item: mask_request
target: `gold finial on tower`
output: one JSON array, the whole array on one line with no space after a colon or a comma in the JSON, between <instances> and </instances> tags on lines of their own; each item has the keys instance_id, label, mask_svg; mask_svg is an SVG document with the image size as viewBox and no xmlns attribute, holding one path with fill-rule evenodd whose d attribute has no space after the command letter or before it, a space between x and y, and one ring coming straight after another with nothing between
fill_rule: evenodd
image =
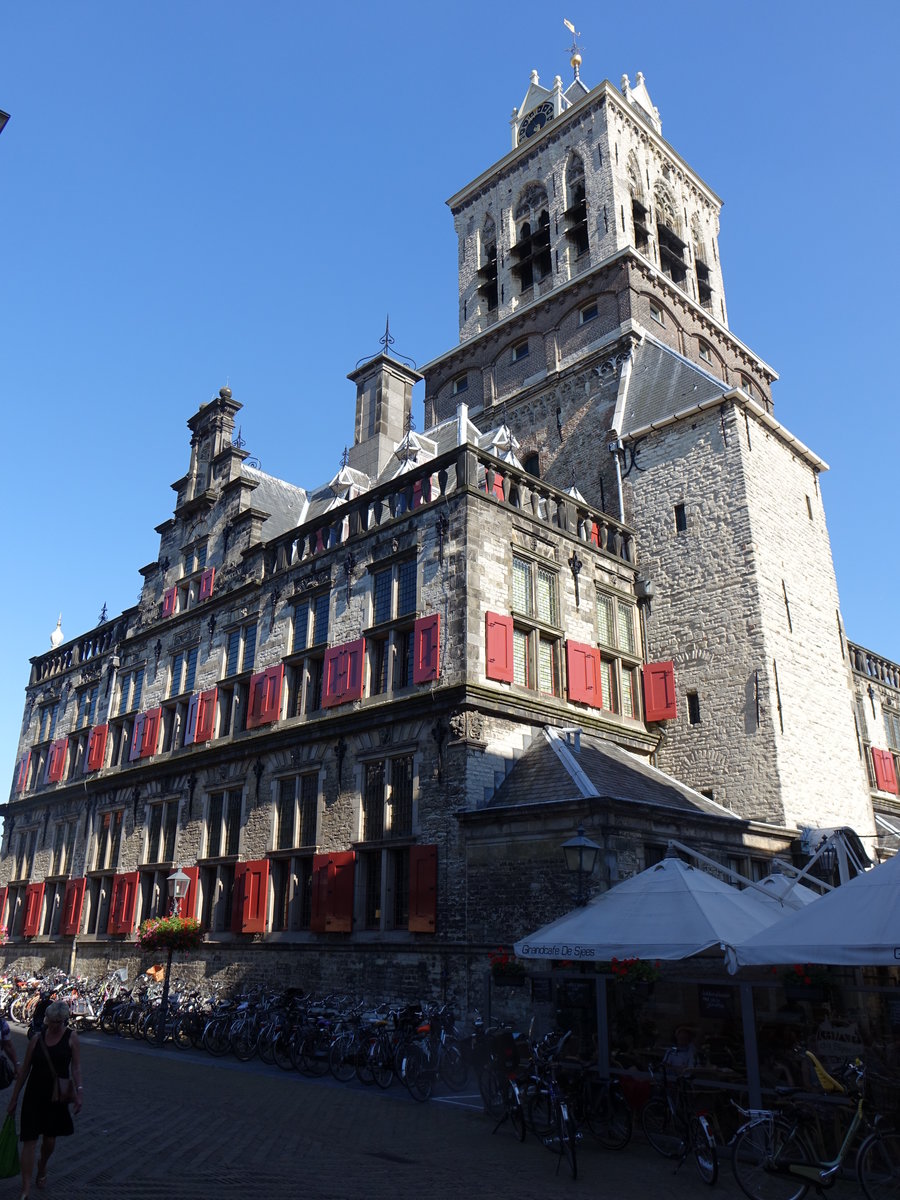
<instances>
[{"instance_id":1,"label":"gold finial on tower","mask_svg":"<svg viewBox=\"0 0 900 1200\"><path fill-rule=\"evenodd\" d=\"M572 46L570 48L570 63L573 69L575 81L579 79L579 70L582 63L582 57L577 42L577 38L581 36L580 32L576 31L574 24L564 17L564 24L573 36Z\"/></svg>"}]
</instances>

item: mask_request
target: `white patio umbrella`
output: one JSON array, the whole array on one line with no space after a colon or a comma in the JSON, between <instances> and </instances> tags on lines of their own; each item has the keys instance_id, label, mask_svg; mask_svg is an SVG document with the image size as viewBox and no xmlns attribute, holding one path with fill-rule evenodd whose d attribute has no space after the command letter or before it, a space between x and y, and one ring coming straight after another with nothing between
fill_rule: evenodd
<instances>
[{"instance_id":1,"label":"white patio umbrella","mask_svg":"<svg viewBox=\"0 0 900 1200\"><path fill-rule=\"evenodd\" d=\"M749 900L745 893L676 857L669 857L514 944L517 957L533 959L576 959L580 961L605 961L615 957L673 961L683 959L720 944L745 940L779 919L782 911L780 904Z\"/></svg>"},{"instance_id":2,"label":"white patio umbrella","mask_svg":"<svg viewBox=\"0 0 900 1200\"><path fill-rule=\"evenodd\" d=\"M741 893L749 898L767 904L775 903L779 905L782 914L803 908L819 898L820 894L807 886L792 879L780 871L776 871L759 881L755 887L748 887Z\"/></svg>"},{"instance_id":3,"label":"white patio umbrella","mask_svg":"<svg viewBox=\"0 0 900 1200\"><path fill-rule=\"evenodd\" d=\"M731 944L738 965L816 963L842 965L900 965L900 855L860 874L803 909L789 914L763 932Z\"/></svg>"}]
</instances>

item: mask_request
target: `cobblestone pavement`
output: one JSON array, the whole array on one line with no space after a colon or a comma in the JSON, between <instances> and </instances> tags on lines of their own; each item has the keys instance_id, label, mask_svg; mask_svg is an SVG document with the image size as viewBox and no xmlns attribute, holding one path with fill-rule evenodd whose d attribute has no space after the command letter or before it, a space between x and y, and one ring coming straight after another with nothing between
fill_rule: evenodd
<instances>
[{"instance_id":1,"label":"cobblestone pavement","mask_svg":"<svg viewBox=\"0 0 900 1200\"><path fill-rule=\"evenodd\" d=\"M261 1064L212 1059L201 1052L159 1051L141 1043L94 1033L81 1035L85 1098L73 1138L59 1139L45 1192L32 1188L32 1197L54 1200L230 1200L240 1197L393 1200L424 1196L431 1200L455 1200L468 1194L534 1200L558 1197L651 1197L655 1200L692 1200L709 1194L689 1161L678 1174L637 1136L624 1152L610 1153L580 1144L576 1182L532 1136L521 1146L506 1126L492 1136L493 1123L482 1115L478 1095L442 1096L418 1105L398 1085L386 1091L323 1080L310 1080ZM715 1194L727 1200L740 1196L726 1156ZM0 1181L0 1200L12 1200L20 1195L20 1179ZM843 1185L833 1193L835 1200L846 1200L857 1191ZM22 1056L25 1038L14 1031Z\"/></svg>"}]
</instances>

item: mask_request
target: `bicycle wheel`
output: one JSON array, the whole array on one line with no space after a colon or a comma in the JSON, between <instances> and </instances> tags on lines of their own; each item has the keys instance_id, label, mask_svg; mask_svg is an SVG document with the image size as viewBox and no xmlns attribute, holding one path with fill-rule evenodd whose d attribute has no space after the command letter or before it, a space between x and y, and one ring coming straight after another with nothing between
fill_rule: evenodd
<instances>
[{"instance_id":1,"label":"bicycle wheel","mask_svg":"<svg viewBox=\"0 0 900 1200\"><path fill-rule=\"evenodd\" d=\"M900 1132L876 1132L865 1139L860 1148L856 1161L857 1173L864 1195L870 1200L896 1200L900 1195Z\"/></svg>"},{"instance_id":2,"label":"bicycle wheel","mask_svg":"<svg viewBox=\"0 0 900 1200\"><path fill-rule=\"evenodd\" d=\"M498 1064L490 1061L484 1065L479 1076L479 1089L483 1102L485 1115L498 1119L503 1115L505 1103L505 1090L506 1080Z\"/></svg>"},{"instance_id":3,"label":"bicycle wheel","mask_svg":"<svg viewBox=\"0 0 900 1200\"><path fill-rule=\"evenodd\" d=\"M593 1137L602 1148L610 1150L619 1150L625 1148L631 1140L633 1129L633 1114L617 1085L613 1083L599 1085L593 1090L586 1115L586 1123Z\"/></svg>"},{"instance_id":4,"label":"bicycle wheel","mask_svg":"<svg viewBox=\"0 0 900 1200\"><path fill-rule=\"evenodd\" d=\"M299 1069L302 1073L311 1077L322 1077L329 1073L329 1065L330 1043L316 1033L310 1033L303 1038L300 1044L296 1063L299 1064Z\"/></svg>"},{"instance_id":5,"label":"bicycle wheel","mask_svg":"<svg viewBox=\"0 0 900 1200\"><path fill-rule=\"evenodd\" d=\"M333 1076L341 1082L349 1082L354 1076L356 1072L358 1041L356 1034L352 1031L340 1034L331 1044L328 1060L329 1068Z\"/></svg>"},{"instance_id":6,"label":"bicycle wheel","mask_svg":"<svg viewBox=\"0 0 900 1200\"><path fill-rule=\"evenodd\" d=\"M718 1156L716 1142L707 1118L703 1116L696 1116L691 1119L689 1135L692 1152L702 1181L712 1187L716 1182L718 1177Z\"/></svg>"},{"instance_id":7,"label":"bicycle wheel","mask_svg":"<svg viewBox=\"0 0 900 1200\"><path fill-rule=\"evenodd\" d=\"M368 1056L369 1068L375 1083L381 1088L385 1090L391 1086L394 1077L393 1056L390 1047L382 1039L376 1039L370 1047Z\"/></svg>"},{"instance_id":8,"label":"bicycle wheel","mask_svg":"<svg viewBox=\"0 0 900 1200\"><path fill-rule=\"evenodd\" d=\"M269 1024L260 1029L256 1041L256 1051L262 1061L269 1065L274 1065L274 1043L275 1037L278 1031L273 1025Z\"/></svg>"},{"instance_id":9,"label":"bicycle wheel","mask_svg":"<svg viewBox=\"0 0 900 1200\"><path fill-rule=\"evenodd\" d=\"M442 1081L453 1091L460 1091L465 1086L468 1075L468 1068L458 1047L454 1045L448 1045L442 1049L440 1064L440 1073Z\"/></svg>"},{"instance_id":10,"label":"bicycle wheel","mask_svg":"<svg viewBox=\"0 0 900 1200\"><path fill-rule=\"evenodd\" d=\"M524 1142L528 1130L520 1093L511 1081L507 1080L506 1084L507 1090L507 1111L511 1126L519 1142Z\"/></svg>"},{"instance_id":11,"label":"bicycle wheel","mask_svg":"<svg viewBox=\"0 0 900 1200\"><path fill-rule=\"evenodd\" d=\"M808 1192L809 1182L786 1172L783 1167L791 1161L805 1163L814 1161L809 1148L793 1127L782 1122L759 1121L746 1127L736 1135L732 1151L732 1164L735 1177L742 1191L753 1200L799 1200Z\"/></svg>"},{"instance_id":12,"label":"bicycle wheel","mask_svg":"<svg viewBox=\"0 0 900 1200\"><path fill-rule=\"evenodd\" d=\"M257 1054L257 1030L252 1020L244 1019L232 1026L230 1034L231 1049L237 1059L243 1062L249 1061Z\"/></svg>"},{"instance_id":13,"label":"bicycle wheel","mask_svg":"<svg viewBox=\"0 0 900 1200\"><path fill-rule=\"evenodd\" d=\"M271 1043L273 1062L281 1069L285 1071L292 1071L295 1066L291 1048L291 1038L290 1031L284 1028L278 1028Z\"/></svg>"},{"instance_id":14,"label":"bicycle wheel","mask_svg":"<svg viewBox=\"0 0 900 1200\"><path fill-rule=\"evenodd\" d=\"M186 1012L179 1015L175 1022L172 1033L172 1039L177 1048L184 1050L191 1048L194 1042L194 1028L196 1021L195 1013Z\"/></svg>"},{"instance_id":15,"label":"bicycle wheel","mask_svg":"<svg viewBox=\"0 0 900 1200\"><path fill-rule=\"evenodd\" d=\"M210 1054L215 1057L225 1056L230 1050L229 1030L227 1020L218 1019L208 1022L202 1036L202 1046Z\"/></svg>"},{"instance_id":16,"label":"bicycle wheel","mask_svg":"<svg viewBox=\"0 0 900 1200\"><path fill-rule=\"evenodd\" d=\"M641 1111L642 1129L650 1145L663 1157L674 1159L682 1157L686 1149L684 1139L677 1129L672 1111L665 1097L655 1097L650 1099Z\"/></svg>"},{"instance_id":17,"label":"bicycle wheel","mask_svg":"<svg viewBox=\"0 0 900 1200\"><path fill-rule=\"evenodd\" d=\"M356 1068L356 1075L359 1081L368 1087L374 1083L374 1077L371 1066L370 1057L371 1049L376 1043L367 1039L365 1043L358 1039L357 1043L355 1060Z\"/></svg>"},{"instance_id":18,"label":"bicycle wheel","mask_svg":"<svg viewBox=\"0 0 900 1200\"><path fill-rule=\"evenodd\" d=\"M434 1083L434 1076L431 1066L423 1049L416 1044L412 1044L407 1049L401 1067L401 1078L413 1099L419 1102L425 1102L431 1097Z\"/></svg>"},{"instance_id":19,"label":"bicycle wheel","mask_svg":"<svg viewBox=\"0 0 900 1200\"><path fill-rule=\"evenodd\" d=\"M559 1142L559 1154L566 1159L573 1180L577 1178L576 1131L574 1121L568 1111L568 1104L564 1101L560 1101L557 1106L557 1135Z\"/></svg>"},{"instance_id":20,"label":"bicycle wheel","mask_svg":"<svg viewBox=\"0 0 900 1200\"><path fill-rule=\"evenodd\" d=\"M546 1144L551 1143L556 1135L556 1117L552 1100L549 1092L544 1086L527 1086L523 1103L524 1107L526 1126L532 1130L537 1138Z\"/></svg>"}]
</instances>

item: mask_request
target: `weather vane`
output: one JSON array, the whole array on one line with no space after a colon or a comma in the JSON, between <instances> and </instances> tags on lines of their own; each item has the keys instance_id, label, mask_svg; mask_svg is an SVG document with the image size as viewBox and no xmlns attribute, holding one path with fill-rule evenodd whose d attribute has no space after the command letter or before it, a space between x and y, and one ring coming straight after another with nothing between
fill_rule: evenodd
<instances>
[{"instance_id":1,"label":"weather vane","mask_svg":"<svg viewBox=\"0 0 900 1200\"><path fill-rule=\"evenodd\" d=\"M564 24L573 36L572 44L569 50L571 56L570 63L573 68L575 80L579 80L579 71L582 60L580 49L578 45L577 40L581 35L580 31L576 31L574 24L569 20L564 18Z\"/></svg>"},{"instance_id":2,"label":"weather vane","mask_svg":"<svg viewBox=\"0 0 900 1200\"><path fill-rule=\"evenodd\" d=\"M386 318L386 323L384 335L379 340L379 344L382 348L380 352L385 355L390 355L393 359L402 360L416 370L416 365L415 360L405 355L390 351L395 339L390 333L389 322L389 313ZM356 366L359 367L363 362L368 361L369 355L358 360Z\"/></svg>"}]
</instances>

